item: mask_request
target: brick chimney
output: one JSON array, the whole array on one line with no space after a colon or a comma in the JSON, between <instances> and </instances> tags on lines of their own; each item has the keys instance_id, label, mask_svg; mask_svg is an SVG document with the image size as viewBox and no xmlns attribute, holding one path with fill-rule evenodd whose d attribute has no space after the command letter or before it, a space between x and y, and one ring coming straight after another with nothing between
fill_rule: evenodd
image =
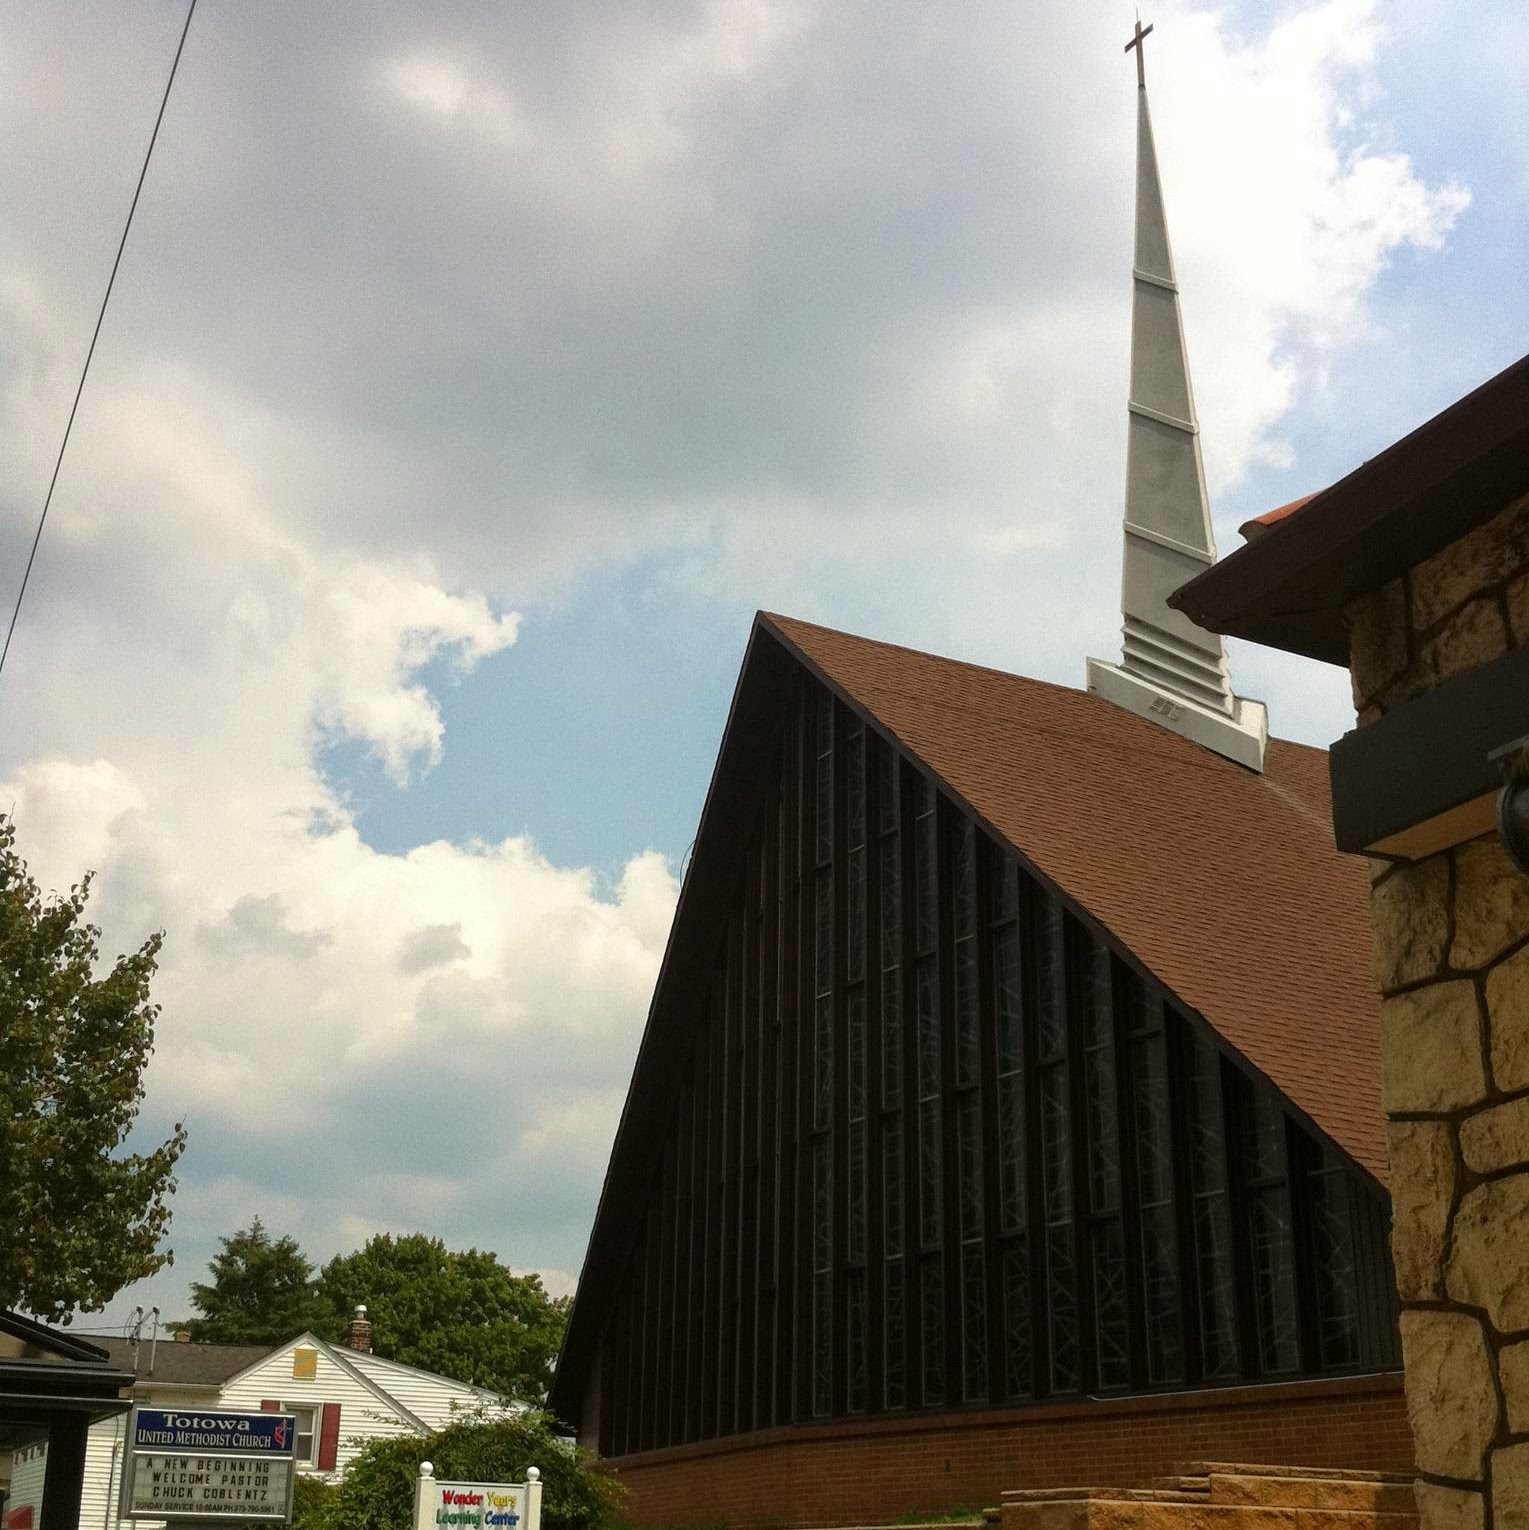
<instances>
[{"instance_id":1,"label":"brick chimney","mask_svg":"<svg viewBox=\"0 0 1529 1530\"><path fill-rule=\"evenodd\" d=\"M365 1305L358 1305L349 1326L346 1342L349 1348L364 1353L370 1353L372 1346L372 1326L367 1317L367 1309Z\"/></svg>"},{"instance_id":2,"label":"brick chimney","mask_svg":"<svg viewBox=\"0 0 1529 1530\"><path fill-rule=\"evenodd\" d=\"M188 1343L192 1342L189 1330L185 1328L177 1328L174 1332L174 1342L179 1343Z\"/></svg>"}]
</instances>

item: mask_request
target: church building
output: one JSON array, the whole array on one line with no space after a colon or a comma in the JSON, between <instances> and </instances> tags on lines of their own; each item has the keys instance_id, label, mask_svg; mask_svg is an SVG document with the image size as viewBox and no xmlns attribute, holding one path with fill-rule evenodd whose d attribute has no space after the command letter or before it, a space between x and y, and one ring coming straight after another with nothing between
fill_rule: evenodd
<instances>
[{"instance_id":1,"label":"church building","mask_svg":"<svg viewBox=\"0 0 1529 1530\"><path fill-rule=\"evenodd\" d=\"M839 1525L998 1503L1003 1489L1140 1480L1199 1459L1405 1471L1413 1459L1400 1375L1365 865L1333 847L1326 752L1268 737L1264 708L1232 693L1223 643L1168 606L1168 595L1215 559L1198 436L1144 82L1138 73L1138 174L1121 662L1088 661L1086 691L1041 682L769 615L755 620L616 1141L552 1394L552 1407L621 1474L633 1523Z\"/></svg>"}]
</instances>

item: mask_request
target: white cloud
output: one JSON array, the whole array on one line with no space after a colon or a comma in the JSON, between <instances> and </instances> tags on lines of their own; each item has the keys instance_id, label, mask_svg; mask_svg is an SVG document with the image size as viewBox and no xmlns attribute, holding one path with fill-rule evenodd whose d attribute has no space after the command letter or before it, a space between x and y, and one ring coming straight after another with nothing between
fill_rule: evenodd
<instances>
[{"instance_id":1,"label":"white cloud","mask_svg":"<svg viewBox=\"0 0 1529 1530\"><path fill-rule=\"evenodd\" d=\"M383 854L362 842L355 808L320 769L326 745L359 745L403 789L443 759L442 684L515 661L520 608L648 554L668 561L651 594L773 606L1077 682L1084 653L1112 645L1123 451L1132 96L1126 67L1091 8L1055 4L1015 29L1012 6L977 3L954 28L923 4L710 0L704 4L544 8L534 26L496 6L423 12L282 13L284 69L268 69L271 16L234 7L198 17L4 681L0 792L44 881L62 887L93 865L109 949L167 929L151 1111L192 1123L175 1237L193 1255L161 1288L168 1313L213 1239L260 1211L322 1253L438 1213L437 1232L564 1270L576 1263L676 895L671 862L656 851L630 859L614 886L543 856L532 833ZM1332 0L1289 11L1266 33L1239 35L1214 11L1177 3L1161 14L1148 67L1209 463L1217 488L1292 452L1284 427L1327 359L1364 332L1387 264L1441 245L1467 193L1421 176L1395 138L1374 75L1383 29L1373 4ZM114 146L140 143L165 40L158 6L84 10L61 41L52 6L25 15L0 60L0 160L16 211L0 236L0 564L28 539L104 272L129 166Z\"/></svg>"},{"instance_id":2,"label":"white cloud","mask_svg":"<svg viewBox=\"0 0 1529 1530\"><path fill-rule=\"evenodd\" d=\"M1290 14L1264 37L1240 42L1217 15L1200 10L1176 17L1173 47L1161 47L1152 61L1154 123L1167 188L1168 206L1213 491L1231 486L1258 462L1288 463L1288 449L1277 431L1326 354L1356 339L1370 322L1367 306L1380 273L1407 249L1436 250L1470 202L1469 192L1456 182L1426 186L1405 153L1377 147L1366 136L1384 104L1376 99L1372 67L1385 33L1373 0L1332 0Z\"/></svg>"}]
</instances>

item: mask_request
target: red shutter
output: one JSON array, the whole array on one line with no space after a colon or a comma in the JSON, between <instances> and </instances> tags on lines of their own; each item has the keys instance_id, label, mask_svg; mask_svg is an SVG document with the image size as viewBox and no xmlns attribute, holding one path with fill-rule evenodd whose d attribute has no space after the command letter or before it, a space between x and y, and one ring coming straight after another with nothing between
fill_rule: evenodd
<instances>
[{"instance_id":1,"label":"red shutter","mask_svg":"<svg viewBox=\"0 0 1529 1530\"><path fill-rule=\"evenodd\" d=\"M324 1471L332 1470L336 1467L340 1422L340 1404L326 1403L322 1405L322 1418L319 1438L317 1468Z\"/></svg>"},{"instance_id":2,"label":"red shutter","mask_svg":"<svg viewBox=\"0 0 1529 1530\"><path fill-rule=\"evenodd\" d=\"M6 1530L32 1530L34 1523L34 1508L30 1504L12 1511L6 1515L4 1522Z\"/></svg>"},{"instance_id":3,"label":"red shutter","mask_svg":"<svg viewBox=\"0 0 1529 1530\"><path fill-rule=\"evenodd\" d=\"M282 1410L280 1400L275 1400L266 1399L261 1401L260 1406L260 1411L264 1413L280 1413Z\"/></svg>"}]
</instances>

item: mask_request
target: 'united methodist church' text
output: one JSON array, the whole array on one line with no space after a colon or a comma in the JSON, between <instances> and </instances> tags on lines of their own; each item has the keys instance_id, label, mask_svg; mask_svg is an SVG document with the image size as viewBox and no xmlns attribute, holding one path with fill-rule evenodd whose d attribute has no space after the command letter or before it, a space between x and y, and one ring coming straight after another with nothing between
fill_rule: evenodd
<instances>
[{"instance_id":1,"label":"'united methodist church' text","mask_svg":"<svg viewBox=\"0 0 1529 1530\"><path fill-rule=\"evenodd\" d=\"M279 1452L289 1449L290 1421L283 1417L266 1416L256 1420L225 1415L205 1416L164 1412L156 1414L160 1422L157 1427L146 1420L156 1415L146 1410L140 1413L134 1443L138 1448L161 1445L212 1450L268 1450L274 1445Z\"/></svg>"}]
</instances>

